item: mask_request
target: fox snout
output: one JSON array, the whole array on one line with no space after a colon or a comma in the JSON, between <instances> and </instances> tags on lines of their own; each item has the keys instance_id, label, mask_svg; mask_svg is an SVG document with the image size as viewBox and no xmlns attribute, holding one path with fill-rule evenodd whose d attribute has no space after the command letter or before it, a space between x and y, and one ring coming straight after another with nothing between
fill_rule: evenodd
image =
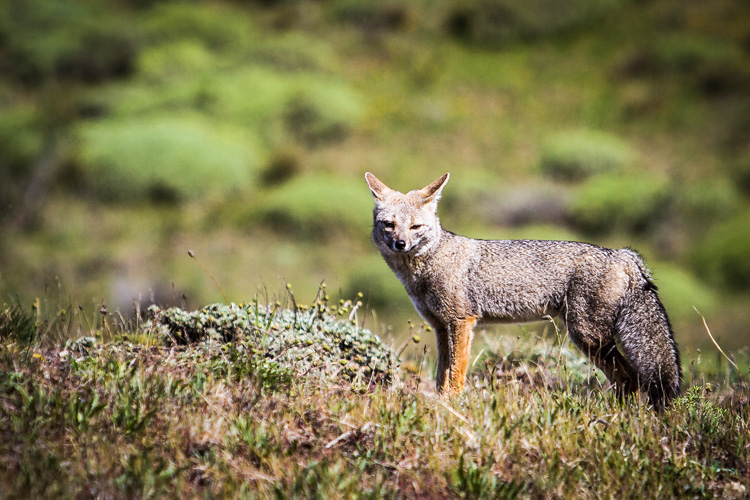
<instances>
[{"instance_id":1,"label":"fox snout","mask_svg":"<svg viewBox=\"0 0 750 500\"><path fill-rule=\"evenodd\" d=\"M391 227L391 224L386 224L383 233L384 241L390 250L396 253L408 253L414 246L413 238L411 238L407 231L400 231L396 228Z\"/></svg>"},{"instance_id":2,"label":"fox snout","mask_svg":"<svg viewBox=\"0 0 750 500\"><path fill-rule=\"evenodd\" d=\"M397 234L393 234L390 239L389 246L391 250L397 253L406 253L410 251L414 246L414 245L410 238L406 235Z\"/></svg>"}]
</instances>

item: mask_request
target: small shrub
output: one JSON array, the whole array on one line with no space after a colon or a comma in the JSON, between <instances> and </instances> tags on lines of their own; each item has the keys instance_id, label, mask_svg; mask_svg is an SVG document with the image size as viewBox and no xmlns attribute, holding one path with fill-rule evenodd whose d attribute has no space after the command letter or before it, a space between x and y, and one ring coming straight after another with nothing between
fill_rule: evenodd
<instances>
[{"instance_id":1,"label":"small shrub","mask_svg":"<svg viewBox=\"0 0 750 500\"><path fill-rule=\"evenodd\" d=\"M289 93L285 108L285 120L286 126L297 138L310 143L315 143L341 137L363 117L364 111L363 105L357 95L346 85L312 74L304 77L295 77Z\"/></svg>"},{"instance_id":2,"label":"small shrub","mask_svg":"<svg viewBox=\"0 0 750 500\"><path fill-rule=\"evenodd\" d=\"M521 2L510 0L484 0L477 2L460 0L453 2L446 17L445 28L454 36L487 45L495 46L517 40L532 40L552 36L572 29L603 16L619 7L623 3L619 0L575 0L563 2L552 0L534 0Z\"/></svg>"},{"instance_id":3,"label":"small shrub","mask_svg":"<svg viewBox=\"0 0 750 500\"><path fill-rule=\"evenodd\" d=\"M633 162L636 155L634 151L626 142L615 136L601 131L578 130L558 133L545 140L542 146L540 165L541 172L552 178L571 181L576 180L581 180L591 175L618 171Z\"/></svg>"},{"instance_id":4,"label":"small shrub","mask_svg":"<svg viewBox=\"0 0 750 500\"><path fill-rule=\"evenodd\" d=\"M0 108L0 162L13 173L17 174L25 170L42 149L43 139L42 122L36 109L30 106L15 106Z\"/></svg>"},{"instance_id":5,"label":"small shrub","mask_svg":"<svg viewBox=\"0 0 750 500\"><path fill-rule=\"evenodd\" d=\"M218 125L200 116L175 116L165 115L139 119L119 120L115 119L86 124L79 129L81 141L80 164L94 190L101 196L116 199L140 199L159 194L180 199L199 198L213 192L227 193L252 187L260 161L260 156L242 133Z\"/></svg>"},{"instance_id":6,"label":"small shrub","mask_svg":"<svg viewBox=\"0 0 750 500\"><path fill-rule=\"evenodd\" d=\"M298 177L265 194L252 209L257 217L275 229L297 234L303 237L322 239L344 232L365 232L367 227L371 224L372 202L367 192L363 192L355 181L337 177L318 176L314 177Z\"/></svg>"},{"instance_id":7,"label":"small shrub","mask_svg":"<svg viewBox=\"0 0 750 500\"><path fill-rule=\"evenodd\" d=\"M138 74L149 81L166 82L170 77L183 78L187 75L195 75L205 71L215 65L215 59L212 53L200 42L193 40L182 40L165 44L143 50L138 59Z\"/></svg>"},{"instance_id":8,"label":"small shrub","mask_svg":"<svg viewBox=\"0 0 750 500\"><path fill-rule=\"evenodd\" d=\"M343 137L349 127L349 123L355 119L359 113L358 109L348 106L352 102L347 95L330 93L330 89L325 89L321 87L301 89L293 94L287 103L284 115L284 120L286 127L297 140L311 144L315 144L323 141L337 139Z\"/></svg>"},{"instance_id":9,"label":"small shrub","mask_svg":"<svg viewBox=\"0 0 750 500\"><path fill-rule=\"evenodd\" d=\"M130 72L138 43L138 33L126 19L127 13L99 3L87 0L74 0L63 2L52 0L30 0L22 2L16 2L0 11L0 37L3 41L3 72L24 82L36 85L50 78L78 79L88 81L97 81Z\"/></svg>"},{"instance_id":10,"label":"small shrub","mask_svg":"<svg viewBox=\"0 0 750 500\"><path fill-rule=\"evenodd\" d=\"M266 36L258 37L247 49L252 60L261 65L266 65L284 71L297 71L338 73L340 68L335 51L323 38L317 37L313 38L301 32L290 30L276 36Z\"/></svg>"},{"instance_id":11,"label":"small shrub","mask_svg":"<svg viewBox=\"0 0 750 500\"><path fill-rule=\"evenodd\" d=\"M380 2L372 2L365 0L336 0L331 7L331 14L335 19L369 31L380 30L402 30L410 27L413 23L414 14L407 2L396 2L392 1Z\"/></svg>"},{"instance_id":12,"label":"small shrub","mask_svg":"<svg viewBox=\"0 0 750 500\"><path fill-rule=\"evenodd\" d=\"M25 188L32 170L32 164L43 148L44 138L43 124L36 110L30 106L0 107L0 208L0 217L5 210L11 210L16 204L16 200L20 198Z\"/></svg>"},{"instance_id":13,"label":"small shrub","mask_svg":"<svg viewBox=\"0 0 750 500\"><path fill-rule=\"evenodd\" d=\"M139 114L159 112L172 112L176 109L192 110L215 119L242 127L268 147L290 139L316 144L325 141L339 138L356 126L364 115L364 106L360 97L344 81L317 73L289 73L262 65L246 64L236 69L226 70L216 67L211 53L192 43L181 43L146 51L141 59L142 81L133 85L110 87L101 93L99 99L116 115L127 117Z\"/></svg>"},{"instance_id":14,"label":"small shrub","mask_svg":"<svg viewBox=\"0 0 750 500\"><path fill-rule=\"evenodd\" d=\"M196 40L213 49L228 49L247 46L256 30L243 10L229 7L225 4L210 2L197 2L193 3L183 2L168 2L158 4L145 13L145 35L153 43L174 42L188 40Z\"/></svg>"},{"instance_id":15,"label":"small shrub","mask_svg":"<svg viewBox=\"0 0 750 500\"><path fill-rule=\"evenodd\" d=\"M693 263L698 272L710 282L725 286L737 290L750 290L750 245L750 211L747 210L712 228L698 245L693 255Z\"/></svg>"},{"instance_id":16,"label":"small shrub","mask_svg":"<svg viewBox=\"0 0 750 500\"><path fill-rule=\"evenodd\" d=\"M742 49L733 43L724 39L685 32L677 32L658 37L652 44L640 47L626 57L625 61L621 64L621 73L626 76L636 77L640 76L677 74L686 77L686 82L698 90L708 94L715 94L734 89L746 88L750 80L750 73L743 62Z\"/></svg>"},{"instance_id":17,"label":"small shrub","mask_svg":"<svg viewBox=\"0 0 750 500\"><path fill-rule=\"evenodd\" d=\"M666 182L659 178L647 175L600 175L591 178L581 185L570 207L571 217L577 227L588 233L601 234L617 231L643 232L652 224L660 218L667 204L668 192Z\"/></svg>"},{"instance_id":18,"label":"small shrub","mask_svg":"<svg viewBox=\"0 0 750 500\"><path fill-rule=\"evenodd\" d=\"M733 44L719 39L684 33L677 33L658 38L654 50L659 62L667 69L688 73L695 71L708 64L727 63L741 56L740 52Z\"/></svg>"},{"instance_id":19,"label":"small shrub","mask_svg":"<svg viewBox=\"0 0 750 500\"><path fill-rule=\"evenodd\" d=\"M334 374L338 377L351 380L362 376L363 380L392 381L396 367L394 353L377 336L344 318L357 304L344 302L338 307L330 308L323 299L309 308L293 310L259 305L256 301L248 305L211 305L197 311L190 312L177 308L163 310L154 305L149 308L150 321L144 326L144 330L158 332L166 345L202 342L233 342L227 348L229 357L252 363L255 375L277 379L285 372L292 375L327 376ZM217 367L222 370L238 369L236 366Z\"/></svg>"},{"instance_id":20,"label":"small shrub","mask_svg":"<svg viewBox=\"0 0 750 500\"><path fill-rule=\"evenodd\" d=\"M112 115L125 118L154 113L174 113L175 109L200 113L209 117L246 128L255 135L264 139L275 138L281 128L280 117L289 98L291 77L264 67L248 65L229 71L222 71L209 60L214 56L205 52L201 46L190 43L180 43L145 52L141 65L144 71L138 75L143 79L126 86L111 86L101 91L98 98ZM175 64L163 66L162 62L177 54L191 61L186 67Z\"/></svg>"},{"instance_id":21,"label":"small shrub","mask_svg":"<svg viewBox=\"0 0 750 500\"><path fill-rule=\"evenodd\" d=\"M702 229L708 224L737 212L742 201L734 185L727 178L711 178L709 179L702 179L681 185L674 192L674 202L678 213L685 218L687 222Z\"/></svg>"},{"instance_id":22,"label":"small shrub","mask_svg":"<svg viewBox=\"0 0 750 500\"><path fill-rule=\"evenodd\" d=\"M729 42L720 39L684 34L677 34L660 38L654 49L656 61L660 69L668 71L690 75L695 85L701 90L710 94L741 86L749 81L750 74L742 67L742 54L741 49Z\"/></svg>"},{"instance_id":23,"label":"small shrub","mask_svg":"<svg viewBox=\"0 0 750 500\"><path fill-rule=\"evenodd\" d=\"M736 184L742 191L746 195L750 195L750 150L739 156L732 164L730 167L730 173Z\"/></svg>"},{"instance_id":24,"label":"small shrub","mask_svg":"<svg viewBox=\"0 0 750 500\"><path fill-rule=\"evenodd\" d=\"M301 149L291 145L286 145L273 152L268 164L264 169L261 175L262 182L269 186L281 184L288 181L300 173L302 167L303 157L303 153Z\"/></svg>"}]
</instances>

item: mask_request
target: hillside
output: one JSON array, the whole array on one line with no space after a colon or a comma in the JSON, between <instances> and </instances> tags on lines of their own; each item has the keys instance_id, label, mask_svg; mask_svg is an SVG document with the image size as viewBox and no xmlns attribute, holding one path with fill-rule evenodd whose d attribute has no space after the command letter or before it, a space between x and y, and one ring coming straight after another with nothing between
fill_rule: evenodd
<instances>
[{"instance_id":1,"label":"hillside","mask_svg":"<svg viewBox=\"0 0 750 500\"><path fill-rule=\"evenodd\" d=\"M374 3L355 0L236 2L69 1L35 0L13 3L0 16L0 289L9 302L29 303L48 294L86 306L102 302L126 315L149 304L198 306L219 299L215 286L186 254L191 249L237 303L267 288L273 292L292 282L298 296L309 302L323 279L346 298L362 291L373 328L406 338L405 320L416 318L407 297L368 241L371 200L361 175L369 169L395 187L406 190L423 185L447 171L453 173L439 212L448 229L475 237L571 239L638 248L652 267L683 346L708 346L698 308L723 344L735 350L748 345L748 287L750 143L750 12L745 2L726 0L712 2L599 0L566 2L493 0L470 2L455 0Z\"/></svg>"}]
</instances>

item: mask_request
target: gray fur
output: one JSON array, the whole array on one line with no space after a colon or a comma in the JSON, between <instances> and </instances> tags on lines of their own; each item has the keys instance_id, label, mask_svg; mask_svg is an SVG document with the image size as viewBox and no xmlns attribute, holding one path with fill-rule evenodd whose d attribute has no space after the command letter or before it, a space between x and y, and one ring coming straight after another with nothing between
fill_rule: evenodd
<instances>
[{"instance_id":1,"label":"gray fur","mask_svg":"<svg viewBox=\"0 0 750 500\"><path fill-rule=\"evenodd\" d=\"M405 287L418 311L435 329L438 342L438 392L459 392L463 387L473 328L476 323L533 321L559 315L564 321L571 339L605 374L622 396L642 389L656 408L661 409L679 393L681 378L679 354L668 319L647 268L638 254L629 249L614 250L580 242L520 240L485 241L459 236L443 229L437 216L437 203L448 178L448 174L422 189L403 193L390 189L368 172L365 177L375 199L374 220L372 236L384 259Z\"/></svg>"}]
</instances>

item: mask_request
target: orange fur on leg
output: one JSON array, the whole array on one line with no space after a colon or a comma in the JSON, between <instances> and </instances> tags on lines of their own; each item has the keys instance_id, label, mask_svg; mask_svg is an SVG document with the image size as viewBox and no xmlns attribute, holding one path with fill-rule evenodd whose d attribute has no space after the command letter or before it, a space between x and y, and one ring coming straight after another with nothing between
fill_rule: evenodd
<instances>
[{"instance_id":1,"label":"orange fur on leg","mask_svg":"<svg viewBox=\"0 0 750 500\"><path fill-rule=\"evenodd\" d=\"M451 330L452 338L452 353L450 367L450 388L452 393L459 393L464 389L466 372L467 371L471 348L471 343L473 335L473 328L476 321L475 317L469 317L458 321L454 324Z\"/></svg>"}]
</instances>

